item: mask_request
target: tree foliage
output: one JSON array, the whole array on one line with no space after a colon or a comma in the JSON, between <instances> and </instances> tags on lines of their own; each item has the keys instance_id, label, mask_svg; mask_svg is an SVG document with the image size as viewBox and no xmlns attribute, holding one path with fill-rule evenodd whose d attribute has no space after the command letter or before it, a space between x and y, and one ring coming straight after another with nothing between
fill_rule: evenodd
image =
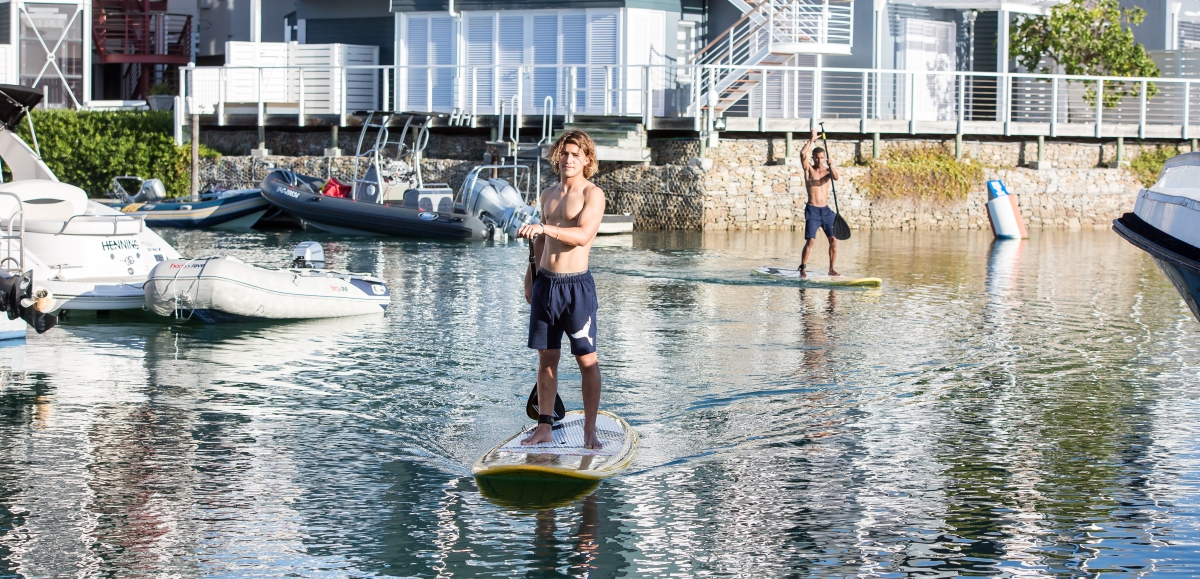
<instances>
[{"instance_id":1,"label":"tree foliage","mask_svg":"<svg viewBox=\"0 0 1200 579\"><path fill-rule=\"evenodd\" d=\"M1051 74L1059 65L1067 75L1159 77L1160 73L1142 44L1135 41L1131 26L1141 24L1147 13L1139 7L1129 9L1121 8L1118 0L1071 0L1053 7L1048 15L1022 15L1012 32L1009 55L1027 70ZM1103 86L1104 106L1117 107L1125 96L1140 96L1140 82L1105 81ZM1096 101L1096 87L1094 82L1087 82L1086 100L1093 106ZM1147 83L1147 98L1158 93L1154 83Z\"/></svg>"},{"instance_id":2,"label":"tree foliage","mask_svg":"<svg viewBox=\"0 0 1200 579\"><path fill-rule=\"evenodd\" d=\"M93 197L101 196L109 189L113 176L134 175L144 178L157 178L162 180L170 196L186 195L190 191L189 150L174 144L171 112L109 112L37 109L31 112L43 160L61 181L78 186ZM18 135L34 148L27 121L19 125Z\"/></svg>"}]
</instances>

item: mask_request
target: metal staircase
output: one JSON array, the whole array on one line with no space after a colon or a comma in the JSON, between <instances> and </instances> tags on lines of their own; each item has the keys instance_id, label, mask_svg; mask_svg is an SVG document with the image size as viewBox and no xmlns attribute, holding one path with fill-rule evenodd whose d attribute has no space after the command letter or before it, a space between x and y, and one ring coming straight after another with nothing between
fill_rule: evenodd
<instances>
[{"instance_id":1,"label":"metal staircase","mask_svg":"<svg viewBox=\"0 0 1200 579\"><path fill-rule=\"evenodd\" d=\"M692 58L691 64L703 65L697 76L697 90L700 96L689 111L694 115L696 106L720 114L739 102L763 82L762 66L789 65L797 54L850 54L853 24L853 5L851 0L730 0L744 12L741 18Z\"/></svg>"},{"instance_id":2,"label":"metal staircase","mask_svg":"<svg viewBox=\"0 0 1200 579\"><path fill-rule=\"evenodd\" d=\"M584 130L593 140L596 146L597 161L647 162L650 158L650 150L647 146L647 134L642 123L614 119L607 117L591 117L577 116L573 122L564 123L563 128L554 134L555 139L567 130L576 129ZM544 150L550 149L548 143Z\"/></svg>"},{"instance_id":3,"label":"metal staircase","mask_svg":"<svg viewBox=\"0 0 1200 579\"><path fill-rule=\"evenodd\" d=\"M105 65L121 65L123 83L122 98L144 98L155 81L173 83L178 76L174 71L180 66L185 66L192 60L192 24L190 15L166 13L168 3L164 0L95 0L93 4L93 42L99 62Z\"/></svg>"}]
</instances>

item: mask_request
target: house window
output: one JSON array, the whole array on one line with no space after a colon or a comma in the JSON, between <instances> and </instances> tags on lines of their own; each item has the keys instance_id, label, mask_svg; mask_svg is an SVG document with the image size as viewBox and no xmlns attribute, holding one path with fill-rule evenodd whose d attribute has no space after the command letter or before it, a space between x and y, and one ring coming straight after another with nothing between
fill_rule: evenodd
<instances>
[{"instance_id":1,"label":"house window","mask_svg":"<svg viewBox=\"0 0 1200 579\"><path fill-rule=\"evenodd\" d=\"M602 65L620 64L620 12L616 10L587 10L484 11L464 12L459 22L463 55L449 61L462 65L456 80L460 97L456 104L433 99L428 109L445 112L457 107L475 111L481 114L495 114L502 103L508 112L515 96L520 93L524 114L540 114L545 97L552 97L556 109L561 112L568 94L569 65L586 65L576 69L576 110L603 109L606 71ZM453 42L454 33L435 33L428 27L445 13L408 13L405 17L403 48L408 69L407 87L403 94L408 109L423 109L429 101L421 95L430 94L431 72L412 68L434 63L429 59L439 41ZM613 68L611 86L620 86L619 69Z\"/></svg>"},{"instance_id":2,"label":"house window","mask_svg":"<svg viewBox=\"0 0 1200 579\"><path fill-rule=\"evenodd\" d=\"M20 61L19 68L21 85L37 88L46 87L48 97L44 103L49 108L79 107L78 95L82 94L84 59L82 36L83 16L81 6L58 4L25 4L20 11L19 17ZM47 58L53 52L54 59Z\"/></svg>"}]
</instances>

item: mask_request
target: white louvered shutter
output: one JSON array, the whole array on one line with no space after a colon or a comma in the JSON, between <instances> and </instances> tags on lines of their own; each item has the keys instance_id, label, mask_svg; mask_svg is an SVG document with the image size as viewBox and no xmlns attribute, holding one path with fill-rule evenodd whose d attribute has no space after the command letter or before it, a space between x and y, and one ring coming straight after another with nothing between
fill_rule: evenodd
<instances>
[{"instance_id":1,"label":"white louvered shutter","mask_svg":"<svg viewBox=\"0 0 1200 579\"><path fill-rule=\"evenodd\" d=\"M497 65L520 65L524 63L524 16L500 16L497 39ZM505 107L506 114L511 112L512 98L518 93L519 73L519 66L501 66L498 71L497 90L500 101Z\"/></svg>"},{"instance_id":2,"label":"white louvered shutter","mask_svg":"<svg viewBox=\"0 0 1200 579\"><path fill-rule=\"evenodd\" d=\"M428 65L429 53L429 19L425 17L409 17L407 21L406 47L407 51L407 84L406 107L411 110L427 110L429 106L428 92L429 86L429 77L428 70L422 67Z\"/></svg>"},{"instance_id":3,"label":"white louvered shutter","mask_svg":"<svg viewBox=\"0 0 1200 579\"><path fill-rule=\"evenodd\" d=\"M495 64L494 59L494 14L472 14L467 17L467 55L466 64L470 67L487 67L474 70L467 68L466 90L468 95L474 94L477 102L468 105L477 105L479 114L494 112L495 105L493 72L490 67ZM474 77L475 87L470 86Z\"/></svg>"},{"instance_id":4,"label":"white louvered shutter","mask_svg":"<svg viewBox=\"0 0 1200 579\"><path fill-rule=\"evenodd\" d=\"M454 41L453 20L448 17L432 17L430 21L430 33L429 56L428 65L454 65ZM430 111L449 112L454 108L453 97L453 84L454 72L452 68L437 68L431 70L429 74L432 84L431 91L432 101Z\"/></svg>"},{"instance_id":5,"label":"white louvered shutter","mask_svg":"<svg viewBox=\"0 0 1200 579\"><path fill-rule=\"evenodd\" d=\"M615 12L608 14L588 14L588 57L589 63L588 88L588 100L587 104L590 114L603 114L605 95L610 99L612 111L616 112L617 102L615 87L620 87L619 70L613 67L610 74L604 65L616 65L618 61L618 16Z\"/></svg>"},{"instance_id":6,"label":"white louvered shutter","mask_svg":"<svg viewBox=\"0 0 1200 579\"><path fill-rule=\"evenodd\" d=\"M561 48L561 63L565 65L563 74L569 79L571 65L582 65L587 64L587 25L586 14L563 14L561 18L562 39ZM575 107L582 112L587 106L588 70L583 66L576 69L576 98ZM564 101L569 97L563 82L564 90L559 98Z\"/></svg>"},{"instance_id":7,"label":"white louvered shutter","mask_svg":"<svg viewBox=\"0 0 1200 579\"><path fill-rule=\"evenodd\" d=\"M558 68L547 65L557 65L559 61L558 38L558 14L532 16L532 64L539 65L533 70L532 110L544 114L543 105L546 96L553 97L556 105L562 104L556 93L559 76Z\"/></svg>"}]
</instances>

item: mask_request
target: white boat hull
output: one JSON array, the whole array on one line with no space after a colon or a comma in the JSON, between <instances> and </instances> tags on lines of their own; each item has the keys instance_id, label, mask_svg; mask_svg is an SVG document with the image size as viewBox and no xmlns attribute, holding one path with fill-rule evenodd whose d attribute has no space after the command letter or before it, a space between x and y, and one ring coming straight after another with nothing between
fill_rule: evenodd
<instances>
[{"instance_id":1,"label":"white boat hull","mask_svg":"<svg viewBox=\"0 0 1200 579\"><path fill-rule=\"evenodd\" d=\"M147 308L160 315L196 316L207 322L232 321L256 319L313 319L383 313L390 302L390 293L383 280L363 275L316 269L272 269L251 265L229 256L203 259L164 261L152 270L144 287L144 302Z\"/></svg>"}]
</instances>

